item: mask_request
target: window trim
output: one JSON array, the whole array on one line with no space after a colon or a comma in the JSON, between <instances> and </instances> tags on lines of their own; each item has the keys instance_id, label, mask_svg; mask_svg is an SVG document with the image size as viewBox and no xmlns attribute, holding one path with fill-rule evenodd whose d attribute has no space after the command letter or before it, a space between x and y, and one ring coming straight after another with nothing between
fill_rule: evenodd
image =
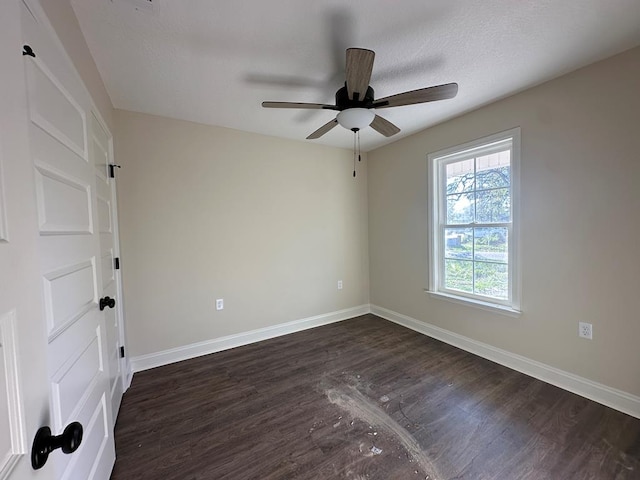
<instances>
[{"instance_id":1,"label":"window trim","mask_svg":"<svg viewBox=\"0 0 640 480\"><path fill-rule=\"evenodd\" d=\"M521 288L520 233L520 173L521 135L520 126L511 129L427 154L428 172L428 242L429 246L428 265L428 287L425 291L434 297L474 306L516 316L521 313ZM508 256L508 264L510 283L509 298L504 301L475 294L469 294L439 287L440 280L443 276L444 263L440 257L443 247L443 240L440 236L440 220L444 213L438 210L444 207L437 196L443 192L443 186L437 183L444 180L439 170L446 163L469 158L469 154L478 155L507 140L511 140L511 222L509 230L510 237Z\"/></svg>"}]
</instances>

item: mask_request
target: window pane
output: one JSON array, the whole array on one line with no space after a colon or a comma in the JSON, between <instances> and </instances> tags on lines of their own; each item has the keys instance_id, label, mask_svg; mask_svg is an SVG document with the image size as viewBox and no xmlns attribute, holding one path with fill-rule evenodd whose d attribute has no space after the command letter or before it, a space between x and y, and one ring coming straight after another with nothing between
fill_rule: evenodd
<instances>
[{"instance_id":1,"label":"window pane","mask_svg":"<svg viewBox=\"0 0 640 480\"><path fill-rule=\"evenodd\" d=\"M476 190L507 187L511 184L510 175L510 149L497 153L476 158Z\"/></svg>"},{"instance_id":2,"label":"window pane","mask_svg":"<svg viewBox=\"0 0 640 480\"><path fill-rule=\"evenodd\" d=\"M486 228L474 228L474 259L505 263L508 263L508 231L506 227L490 227Z\"/></svg>"},{"instance_id":3,"label":"window pane","mask_svg":"<svg viewBox=\"0 0 640 480\"><path fill-rule=\"evenodd\" d=\"M481 295L502 299L508 299L508 268L506 264L478 262L475 262L474 269L475 275L475 293Z\"/></svg>"},{"instance_id":4,"label":"window pane","mask_svg":"<svg viewBox=\"0 0 640 480\"><path fill-rule=\"evenodd\" d=\"M480 223L501 223L510 221L510 192L508 188L500 188L493 190L478 191L476 194L476 221Z\"/></svg>"},{"instance_id":5,"label":"window pane","mask_svg":"<svg viewBox=\"0 0 640 480\"><path fill-rule=\"evenodd\" d=\"M445 257L453 259L473 259L473 228L459 229L451 229L447 228L445 231Z\"/></svg>"},{"instance_id":6,"label":"window pane","mask_svg":"<svg viewBox=\"0 0 640 480\"><path fill-rule=\"evenodd\" d=\"M451 163L446 165L447 194L466 192L474 191L474 159Z\"/></svg>"},{"instance_id":7,"label":"window pane","mask_svg":"<svg viewBox=\"0 0 640 480\"><path fill-rule=\"evenodd\" d=\"M447 195L447 213L446 224L461 224L472 223L474 219L474 193L462 193L458 194Z\"/></svg>"},{"instance_id":8,"label":"window pane","mask_svg":"<svg viewBox=\"0 0 640 480\"><path fill-rule=\"evenodd\" d=\"M445 259L445 288L471 293L473 293L473 261L459 260Z\"/></svg>"}]
</instances>

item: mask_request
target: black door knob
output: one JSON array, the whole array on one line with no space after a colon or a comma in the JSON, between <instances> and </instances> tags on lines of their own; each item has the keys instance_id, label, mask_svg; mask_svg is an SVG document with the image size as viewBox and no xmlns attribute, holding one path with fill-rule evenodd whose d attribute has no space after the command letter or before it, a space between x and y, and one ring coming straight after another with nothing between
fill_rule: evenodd
<instances>
[{"instance_id":1,"label":"black door knob","mask_svg":"<svg viewBox=\"0 0 640 480\"><path fill-rule=\"evenodd\" d=\"M106 296L102 298L101 298L99 302L99 307L100 311L103 311L106 307L113 308L114 308L116 303L115 299L108 297L110 296Z\"/></svg>"},{"instance_id":2,"label":"black door knob","mask_svg":"<svg viewBox=\"0 0 640 480\"><path fill-rule=\"evenodd\" d=\"M55 449L60 448L66 454L72 453L78 449L82 441L83 433L83 426L78 422L73 422L66 427L61 435L53 436L49 427L41 427L37 432L33 443L31 457L32 468L35 470L42 468L47 462L49 454Z\"/></svg>"}]
</instances>

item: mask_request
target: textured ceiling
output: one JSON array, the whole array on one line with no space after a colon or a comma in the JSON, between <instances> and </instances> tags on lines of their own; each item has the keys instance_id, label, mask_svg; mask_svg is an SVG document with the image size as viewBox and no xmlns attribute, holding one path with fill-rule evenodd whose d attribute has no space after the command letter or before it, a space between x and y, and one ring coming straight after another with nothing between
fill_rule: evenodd
<instances>
[{"instance_id":1,"label":"textured ceiling","mask_svg":"<svg viewBox=\"0 0 640 480\"><path fill-rule=\"evenodd\" d=\"M362 131L362 149L370 150L470 110L640 44L640 0L350 0L244 0L224 1L202 0L152 0L153 10L134 7L150 0L70 0L115 108L119 108L300 140L334 117L334 111L282 110L260 108L262 100L334 103L335 92L344 82L345 48L355 46L374 50L376 55L371 84L377 98L413 89L451 82L460 84L457 98L426 104L385 109L379 112L403 131L389 140L369 128ZM342 147L352 146L352 133L339 127L314 142Z\"/></svg>"}]
</instances>

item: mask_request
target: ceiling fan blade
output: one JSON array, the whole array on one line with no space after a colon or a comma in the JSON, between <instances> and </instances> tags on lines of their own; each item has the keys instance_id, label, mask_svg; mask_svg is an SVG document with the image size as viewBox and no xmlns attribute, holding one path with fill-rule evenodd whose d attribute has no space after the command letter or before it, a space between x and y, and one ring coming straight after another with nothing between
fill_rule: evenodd
<instances>
[{"instance_id":1,"label":"ceiling fan blade","mask_svg":"<svg viewBox=\"0 0 640 480\"><path fill-rule=\"evenodd\" d=\"M333 119L312 133L306 138L309 139L315 139L319 138L328 132L335 127L338 123L337 119Z\"/></svg>"},{"instance_id":2,"label":"ceiling fan blade","mask_svg":"<svg viewBox=\"0 0 640 480\"><path fill-rule=\"evenodd\" d=\"M392 136L400 132L400 128L395 125L377 114L370 126L375 130L386 137Z\"/></svg>"},{"instance_id":3,"label":"ceiling fan blade","mask_svg":"<svg viewBox=\"0 0 640 480\"><path fill-rule=\"evenodd\" d=\"M458 91L458 86L456 82L447 84L419 89L398 94L378 99L373 102L372 108L383 108L409 105L448 99L455 97Z\"/></svg>"},{"instance_id":4,"label":"ceiling fan blade","mask_svg":"<svg viewBox=\"0 0 640 480\"><path fill-rule=\"evenodd\" d=\"M375 53L371 50L356 48L350 48L346 50L346 83L349 100L361 100L365 97L370 80L374 61Z\"/></svg>"},{"instance_id":5,"label":"ceiling fan blade","mask_svg":"<svg viewBox=\"0 0 640 480\"><path fill-rule=\"evenodd\" d=\"M338 110L337 106L333 105L324 104L308 103L286 102L276 102L266 101L262 103L262 107L267 108L279 108L302 109L321 109Z\"/></svg>"}]
</instances>

